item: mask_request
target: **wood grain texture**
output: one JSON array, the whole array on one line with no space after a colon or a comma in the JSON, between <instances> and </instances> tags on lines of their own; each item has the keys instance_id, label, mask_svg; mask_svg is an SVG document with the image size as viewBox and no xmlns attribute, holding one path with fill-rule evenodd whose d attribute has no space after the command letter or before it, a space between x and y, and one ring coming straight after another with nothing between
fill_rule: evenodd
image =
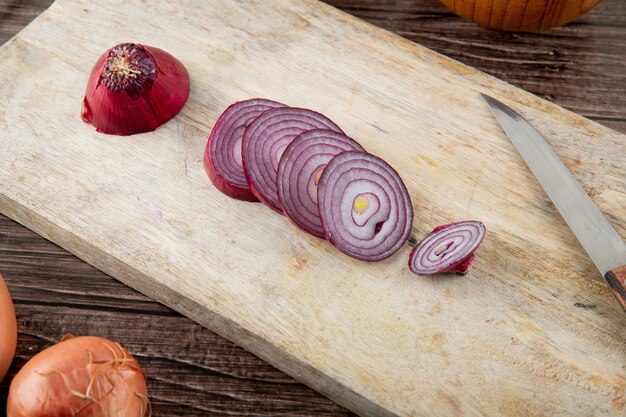
<instances>
[{"instance_id":1,"label":"wood grain texture","mask_svg":"<svg viewBox=\"0 0 626 417\"><path fill-rule=\"evenodd\" d=\"M27 24L47 8L52 2L52 0L0 0L0 43L4 43L18 32Z\"/></svg>"},{"instance_id":2,"label":"wood grain texture","mask_svg":"<svg viewBox=\"0 0 626 417\"><path fill-rule=\"evenodd\" d=\"M435 1L400 0L382 8L377 0L343 0L330 3L342 6L344 10L353 13L375 25L384 27L410 40L479 69L621 132L626 132L626 67L626 2L606 0L590 13L580 20L542 34L528 33L512 33L486 30L473 23L459 18Z\"/></svg>"},{"instance_id":3,"label":"wood grain texture","mask_svg":"<svg viewBox=\"0 0 626 417\"><path fill-rule=\"evenodd\" d=\"M55 343L66 333L81 335L97 335L119 341L135 355L148 376L148 388L155 416L195 416L218 415L247 416L279 415L318 416L352 416L339 406L232 343L101 272L27 229L2 216L0 220L0 271L11 271L6 280L14 299L20 329L16 358L7 377L0 385L0 416L4 412L10 379L34 354Z\"/></svg>"},{"instance_id":4,"label":"wood grain texture","mask_svg":"<svg viewBox=\"0 0 626 417\"><path fill-rule=\"evenodd\" d=\"M252 415L256 409L261 414L314 415L346 415L342 411L329 405L308 390L293 382L286 384L276 391L269 382L256 376L257 372L265 375L272 372L279 378L281 373L238 348L194 324L187 326L188 321L114 281L9 220L4 219L4 229L0 229L0 241L6 244L0 251L0 269L10 272L7 281L13 292L20 288L22 299L17 307L21 325L26 329L22 338L34 335L34 339L18 346L19 358L13 369L41 348L51 343L67 331L77 327L88 333L109 334L144 351L143 361L159 364L150 367L149 374L156 375L151 384L167 387L156 394L156 405L160 415L179 415L184 411L187 415L226 414L240 415L246 409ZM538 37L526 35L511 38L495 32L487 32L453 17L435 2L375 1L336 1L337 5L352 13L441 51L449 54L539 93L552 89L558 93L547 97L624 132L624 124L615 114L623 114L624 81L616 71L604 71L609 61L624 62L623 48L610 48L610 40L619 38L624 26L619 1L607 1L581 24L576 24L551 32L552 36ZM183 382L188 368L207 358L186 350L187 336L195 328L204 342L193 347L217 351L211 371L198 366L192 390ZM544 50L560 37L565 40L554 53L544 55L557 61L566 56L569 64L566 71L551 71L543 65ZM126 320L133 320L135 314L141 314L141 321L148 328L140 339L128 326ZM593 46L578 51L578 41L586 36L592 36L602 51L598 54ZM176 319L176 324L163 331L153 326L161 321L161 315ZM598 306L580 301L574 305L580 309L598 312ZM240 375L233 383L222 384L221 373ZM596 69L590 74L573 71L580 64ZM53 279L57 287L51 291L41 290ZM169 360L151 361L151 356L165 355ZM624 406L616 396L611 402L615 407ZM164 335L181 335L172 340L162 341ZM154 347L145 353L146 338ZM483 47L490 42L500 46L496 49ZM256 391L264 392L259 401L254 400ZM596 93L601 84L613 87ZM609 30L594 31L608 23ZM592 112L579 110L590 106L596 109ZM89 312L91 320L85 321L83 312ZM51 319L47 317L50 311L59 312ZM476 49L476 54L465 54L471 48ZM210 408L226 402L226 407ZM244 408L249 399L252 407ZM574 27L575 37L569 32Z\"/></svg>"}]
</instances>

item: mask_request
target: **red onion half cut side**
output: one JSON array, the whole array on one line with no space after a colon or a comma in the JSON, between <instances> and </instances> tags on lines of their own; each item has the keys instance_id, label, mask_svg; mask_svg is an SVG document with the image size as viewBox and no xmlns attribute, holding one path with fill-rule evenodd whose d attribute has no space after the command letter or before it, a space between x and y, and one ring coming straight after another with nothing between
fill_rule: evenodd
<instances>
[{"instance_id":1,"label":"red onion half cut side","mask_svg":"<svg viewBox=\"0 0 626 417\"><path fill-rule=\"evenodd\" d=\"M439 226L432 231L423 241L412 250L409 260L409 267L411 271L419 275L430 275L447 272L455 272L462 275L468 272L474 257L474 252L481 243L486 233L486 227L479 221L463 221L455 223Z\"/></svg>"},{"instance_id":2,"label":"red onion half cut side","mask_svg":"<svg viewBox=\"0 0 626 417\"><path fill-rule=\"evenodd\" d=\"M243 165L251 190L257 198L277 212L282 213L282 208L279 200L276 181L279 162L285 150L295 137L304 131L316 129L327 129L343 133L339 127L324 115L307 109L288 107L282 107L269 110L261 115L252 122L245 131L243 139L242 153Z\"/></svg>"},{"instance_id":3,"label":"red onion half cut side","mask_svg":"<svg viewBox=\"0 0 626 417\"><path fill-rule=\"evenodd\" d=\"M413 215L411 200L405 185L395 170L383 160L373 155L361 152L348 151L340 154L332 159L323 171L318 188L318 203L321 218L326 237L339 251L358 259L368 261L380 261L394 254L407 241L412 227Z\"/></svg>"},{"instance_id":4,"label":"red onion half cut side","mask_svg":"<svg viewBox=\"0 0 626 417\"><path fill-rule=\"evenodd\" d=\"M306 131L297 136L287 147L280 160L277 175L277 186L279 199L284 212L297 227L313 235L321 238L325 237L324 231L319 214L317 190L319 181L324 169L333 157L342 152L349 151L365 151L360 144L343 134L331 130L320 129Z\"/></svg>"},{"instance_id":5,"label":"red onion half cut side","mask_svg":"<svg viewBox=\"0 0 626 417\"><path fill-rule=\"evenodd\" d=\"M223 112L214 125L208 140L204 156L204 167L212 183L223 193L233 198L245 201L258 201L250 189L244 172L241 154L243 134L248 125L262 113L273 108L284 107L281 103L265 99L255 98L234 103Z\"/></svg>"}]
</instances>

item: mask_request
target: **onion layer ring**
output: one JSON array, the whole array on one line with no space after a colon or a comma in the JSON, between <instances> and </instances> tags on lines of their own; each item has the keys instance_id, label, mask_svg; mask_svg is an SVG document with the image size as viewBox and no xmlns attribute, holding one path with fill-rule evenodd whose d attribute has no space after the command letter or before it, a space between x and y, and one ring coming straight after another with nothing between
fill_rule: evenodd
<instances>
[{"instance_id":1,"label":"onion layer ring","mask_svg":"<svg viewBox=\"0 0 626 417\"><path fill-rule=\"evenodd\" d=\"M419 275L431 275L446 272L456 272L462 275L468 272L474 257L474 252L482 242L486 233L486 227L479 221L463 221L455 223L439 226L432 231L423 241L412 250L409 260L409 267L411 271Z\"/></svg>"},{"instance_id":2,"label":"onion layer ring","mask_svg":"<svg viewBox=\"0 0 626 417\"><path fill-rule=\"evenodd\" d=\"M349 151L364 151L363 147L352 139L342 134L329 130L320 129L306 131L297 136L286 149L279 163L277 178L278 195L284 212L297 227L313 235L321 238L325 236L319 215L317 191L319 181L324 169L333 157L342 152Z\"/></svg>"},{"instance_id":3,"label":"onion layer ring","mask_svg":"<svg viewBox=\"0 0 626 417\"><path fill-rule=\"evenodd\" d=\"M262 113L275 107L284 107L284 105L267 99L255 98L234 103L227 108L220 116L213 127L206 146L204 157L204 163L205 171L216 188L228 196L245 201L258 201L250 189L243 168L241 153L242 140L244 132L247 126Z\"/></svg>"},{"instance_id":4,"label":"onion layer ring","mask_svg":"<svg viewBox=\"0 0 626 417\"><path fill-rule=\"evenodd\" d=\"M297 135L307 130L320 129L329 129L340 133L344 133L337 125L325 116L321 114L308 109L289 107L283 107L269 110L258 117L251 123L245 131L242 144L242 153L243 165L250 188L256 197L275 211L282 213L282 208L279 200L276 181L279 162L284 151Z\"/></svg>"},{"instance_id":5,"label":"onion layer ring","mask_svg":"<svg viewBox=\"0 0 626 417\"><path fill-rule=\"evenodd\" d=\"M395 170L383 160L373 155L361 152L349 151L340 154L332 159L323 171L318 188L318 201L320 214L326 237L337 249L350 256L367 261L380 261L394 254L408 239L412 227L413 213L411 201L405 185Z\"/></svg>"}]
</instances>

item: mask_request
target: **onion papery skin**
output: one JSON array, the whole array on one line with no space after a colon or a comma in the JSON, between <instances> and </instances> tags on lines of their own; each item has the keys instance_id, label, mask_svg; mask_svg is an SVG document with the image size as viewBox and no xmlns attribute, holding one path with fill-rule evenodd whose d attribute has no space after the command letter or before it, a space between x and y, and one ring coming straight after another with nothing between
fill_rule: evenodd
<instances>
[{"instance_id":1,"label":"onion papery skin","mask_svg":"<svg viewBox=\"0 0 626 417\"><path fill-rule=\"evenodd\" d=\"M260 98L254 98L233 103L223 112L214 125L208 140L204 156L204 166L207 174L214 185L223 193L233 198L244 201L254 202L259 201L251 190L245 175L241 156L242 142L244 131L251 122L264 112L273 108L286 106L280 103Z\"/></svg>"},{"instance_id":2,"label":"onion papery skin","mask_svg":"<svg viewBox=\"0 0 626 417\"><path fill-rule=\"evenodd\" d=\"M483 240L486 233L486 227L479 221L470 220L438 226L418 245L412 251L409 258L409 267L412 272L419 275L426 276L440 273L453 272L463 275L469 271L474 257L474 253Z\"/></svg>"},{"instance_id":3,"label":"onion papery skin","mask_svg":"<svg viewBox=\"0 0 626 417\"><path fill-rule=\"evenodd\" d=\"M1 274L0 276L0 382L4 378L10 366L15 354L17 337L17 325L14 307L10 294Z\"/></svg>"},{"instance_id":4,"label":"onion papery skin","mask_svg":"<svg viewBox=\"0 0 626 417\"><path fill-rule=\"evenodd\" d=\"M550 28L563 25L578 18L591 10L599 4L602 0L474 0L439 0L451 10L460 16L473 21L484 27L500 30L522 32L546 30Z\"/></svg>"},{"instance_id":5,"label":"onion papery skin","mask_svg":"<svg viewBox=\"0 0 626 417\"><path fill-rule=\"evenodd\" d=\"M297 227L317 237L324 238L325 234L319 215L317 200L317 184L319 180L319 175L334 156L340 153L348 151L356 151L365 152L362 146L352 139L342 134L330 130L320 129L306 131L297 136L287 147L279 163L277 182L278 194L283 211Z\"/></svg>"},{"instance_id":6,"label":"onion papery skin","mask_svg":"<svg viewBox=\"0 0 626 417\"><path fill-rule=\"evenodd\" d=\"M321 114L308 109L292 107L283 107L269 110L257 117L248 127L245 131L242 143L242 156L244 171L253 193L259 200L277 212L282 213L282 208L279 200L276 181L279 162L283 152L290 143L302 132L315 129L328 129L340 133L344 133L333 121Z\"/></svg>"},{"instance_id":7,"label":"onion papery skin","mask_svg":"<svg viewBox=\"0 0 626 417\"><path fill-rule=\"evenodd\" d=\"M153 131L179 113L189 96L190 83L187 71L181 62L168 53L158 48L139 44L120 44L108 50L98 59L91 72L83 101L82 116L84 121L93 125L99 133L125 136ZM141 57L139 61L155 71L145 74L145 81L140 85L122 86L117 90L108 87L103 72L109 58L117 49L123 47L136 50Z\"/></svg>"},{"instance_id":8,"label":"onion papery skin","mask_svg":"<svg viewBox=\"0 0 626 417\"><path fill-rule=\"evenodd\" d=\"M399 250L409 237L413 219L413 210L409 194L404 183L396 171L383 160L376 156L361 152L348 151L335 156L325 168L318 185L318 202L320 214L326 238L340 251L354 258L367 261L380 261L392 255ZM362 212L357 213L356 209L359 198L367 199L368 205Z\"/></svg>"},{"instance_id":9,"label":"onion papery skin","mask_svg":"<svg viewBox=\"0 0 626 417\"><path fill-rule=\"evenodd\" d=\"M7 417L39 417L62 416L93 417L142 417L149 413L149 403L147 395L146 378L138 363L129 352L116 343L100 337L84 336L65 338L61 342L38 353L18 372L11 384L7 401Z\"/></svg>"}]
</instances>

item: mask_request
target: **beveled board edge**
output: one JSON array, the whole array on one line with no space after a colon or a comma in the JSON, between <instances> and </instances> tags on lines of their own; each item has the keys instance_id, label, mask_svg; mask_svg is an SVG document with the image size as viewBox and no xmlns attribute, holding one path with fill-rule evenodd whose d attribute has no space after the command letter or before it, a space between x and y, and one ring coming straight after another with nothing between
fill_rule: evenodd
<instances>
[{"instance_id":1,"label":"beveled board edge","mask_svg":"<svg viewBox=\"0 0 626 417\"><path fill-rule=\"evenodd\" d=\"M311 366L259 336L243 328L237 323L214 311L210 311L193 300L175 292L129 265L105 252L46 218L30 210L21 204L0 194L0 212L75 255L82 260L138 291L180 313L248 351L339 404L361 415L388 417L396 417L397 415L366 398Z\"/></svg>"}]
</instances>

